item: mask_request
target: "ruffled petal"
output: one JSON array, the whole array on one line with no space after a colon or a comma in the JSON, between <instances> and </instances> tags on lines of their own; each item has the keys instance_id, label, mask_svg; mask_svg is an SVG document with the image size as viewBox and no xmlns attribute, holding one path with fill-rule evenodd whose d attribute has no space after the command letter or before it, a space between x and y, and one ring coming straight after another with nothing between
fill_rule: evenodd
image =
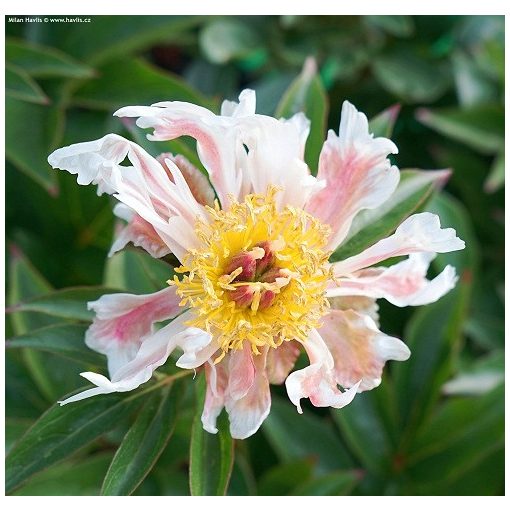
<instances>
[{"instance_id":1,"label":"ruffled petal","mask_svg":"<svg viewBox=\"0 0 510 510\"><path fill-rule=\"evenodd\" d=\"M197 217L206 218L203 206L196 201L177 166L170 162L168 165L175 182L170 181L166 171L157 161L139 146L117 135L111 134L95 141L77 144L59 149L52 153L48 159L49 163L55 168L66 170L73 174L77 174L79 184L98 184L98 193L106 192L112 194L146 221L151 224L159 236L175 255L181 259L188 250L197 246L198 241L194 232L194 227ZM122 166L121 162L127 157L133 166Z\"/></svg>"},{"instance_id":2,"label":"ruffled petal","mask_svg":"<svg viewBox=\"0 0 510 510\"><path fill-rule=\"evenodd\" d=\"M173 318L183 310L179 307L180 297L176 295L175 287L168 287L154 294L142 295L135 295L123 293L104 295L99 300L88 303L88 308L97 312L93 322L86 332L85 342L88 347L107 356L109 373L112 377L119 368L134 359L144 337L153 332L153 323Z\"/></svg>"},{"instance_id":3,"label":"ruffled petal","mask_svg":"<svg viewBox=\"0 0 510 510\"><path fill-rule=\"evenodd\" d=\"M368 315L374 322L377 326L379 323L379 307L375 299L371 297L367 297L364 295L359 296L349 295L344 296L333 296L335 297L328 296L328 300L330 304L330 308L334 310L353 310L364 315ZM331 281L331 288L332 288L337 286Z\"/></svg>"},{"instance_id":4,"label":"ruffled petal","mask_svg":"<svg viewBox=\"0 0 510 510\"><path fill-rule=\"evenodd\" d=\"M319 329L319 333L325 342L331 353L334 361L334 369L336 381L344 387L352 387L361 380L358 392L369 390L380 385L382 372L386 361L391 360L403 361L408 359L410 355L409 349L401 340L389 336L379 331L373 320L369 317L351 310L344 311L332 310L323 319L323 326Z\"/></svg>"},{"instance_id":5,"label":"ruffled petal","mask_svg":"<svg viewBox=\"0 0 510 510\"><path fill-rule=\"evenodd\" d=\"M328 297L333 296L367 296L377 299L382 298L399 307L425 305L436 301L454 288L458 278L454 268L449 265L437 276L430 281L425 277L431 261L435 257L435 253L418 253L410 255L408 259L388 267L378 267L362 270L349 277L341 277L330 283L327 293Z\"/></svg>"},{"instance_id":6,"label":"ruffled petal","mask_svg":"<svg viewBox=\"0 0 510 510\"><path fill-rule=\"evenodd\" d=\"M465 247L465 243L457 237L454 228L441 229L439 217L431 213L425 212L410 216L400 225L392 236L381 240L359 254L342 261L333 264L335 278L350 275L359 270L365 268L392 257L403 256L419 252L442 253L460 250Z\"/></svg>"},{"instance_id":7,"label":"ruffled petal","mask_svg":"<svg viewBox=\"0 0 510 510\"><path fill-rule=\"evenodd\" d=\"M231 436L236 439L244 439L254 434L260 427L263 422L270 412L271 400L269 385L265 369L267 349L263 353L254 357L253 361L255 369L255 376L252 385L244 396L239 399L234 399L232 395L226 394L225 407L229 416Z\"/></svg>"},{"instance_id":8,"label":"ruffled petal","mask_svg":"<svg viewBox=\"0 0 510 510\"><path fill-rule=\"evenodd\" d=\"M110 257L122 249L129 243L142 248L155 258L161 258L171 253L169 248L158 234L152 225L137 214L130 208L119 202L114 208L114 215L127 221L127 225L119 230L116 235L108 255Z\"/></svg>"},{"instance_id":9,"label":"ruffled petal","mask_svg":"<svg viewBox=\"0 0 510 510\"><path fill-rule=\"evenodd\" d=\"M312 330L309 336L303 345L310 359L310 366L294 372L289 375L285 382L289 398L301 415L302 411L300 400L304 398L309 398L311 403L317 407L328 407L341 408L350 403L355 396L361 381L359 381L346 391L341 392L335 379L333 358L324 341L316 330Z\"/></svg>"},{"instance_id":10,"label":"ruffled petal","mask_svg":"<svg viewBox=\"0 0 510 510\"><path fill-rule=\"evenodd\" d=\"M253 385L255 377L255 366L251 349L248 342L245 343L242 349L232 351L229 357L228 364L229 369L228 392L231 399L238 400L245 396Z\"/></svg>"},{"instance_id":11,"label":"ruffled petal","mask_svg":"<svg viewBox=\"0 0 510 510\"><path fill-rule=\"evenodd\" d=\"M363 209L374 209L387 200L397 187L399 180L399 171L387 158L388 154L394 154L399 151L391 140L384 138L375 138L369 132L368 120L364 114L357 111L353 105L345 101L342 108L340 128L338 137L333 131L328 131L328 137L320 154L318 180L325 180L326 186L311 197L305 209L333 229L328 245L330 249L336 248L345 239L355 215Z\"/></svg>"},{"instance_id":12,"label":"ruffled petal","mask_svg":"<svg viewBox=\"0 0 510 510\"><path fill-rule=\"evenodd\" d=\"M223 116L217 116L207 109L193 104L176 101L158 103L150 107L138 106L123 107L114 114L120 117L138 117L137 125L142 128L150 128L154 130L152 135L147 135L150 139L158 141L170 140L183 136L192 136L197 142L197 151L201 161L208 172L212 184L223 207L227 207L230 203L230 194L235 198L241 198L248 192L249 184L243 181L243 175L241 171L246 155L236 131L233 127L237 121L237 117ZM240 95L241 105L244 100Z\"/></svg>"},{"instance_id":13,"label":"ruffled petal","mask_svg":"<svg viewBox=\"0 0 510 510\"><path fill-rule=\"evenodd\" d=\"M171 182L175 182L175 178L172 172L173 165L177 167L181 173L192 195L199 204L213 206L215 197L214 191L205 175L198 169L190 163L188 159L181 155L174 155L171 153L162 153L156 158L165 170ZM167 160L171 160L172 168L167 164Z\"/></svg>"},{"instance_id":14,"label":"ruffled petal","mask_svg":"<svg viewBox=\"0 0 510 510\"><path fill-rule=\"evenodd\" d=\"M283 343L275 349L273 348L268 350L266 368L268 379L271 384L282 384L285 380L290 372L293 368L300 353L299 347L297 343L292 341L288 341Z\"/></svg>"},{"instance_id":15,"label":"ruffled petal","mask_svg":"<svg viewBox=\"0 0 510 510\"><path fill-rule=\"evenodd\" d=\"M239 94L239 102L225 100L222 104L221 109L221 116L232 117L239 118L254 115L256 110L256 95L254 90L246 89Z\"/></svg>"},{"instance_id":16,"label":"ruffled petal","mask_svg":"<svg viewBox=\"0 0 510 510\"><path fill-rule=\"evenodd\" d=\"M206 394L203 412L202 411L201 419L204 430L214 434L218 432L216 425L217 419L223 409L225 400L225 392L228 382L228 374L225 368L225 364L221 363L215 365L210 359L205 365L206 383Z\"/></svg>"},{"instance_id":17,"label":"ruffled petal","mask_svg":"<svg viewBox=\"0 0 510 510\"><path fill-rule=\"evenodd\" d=\"M58 403L62 405L89 397L94 395L130 391L136 388L150 379L154 371L160 366L164 364L172 352L179 346L188 356L192 352L196 352L204 348L211 343L211 335L201 329L185 326L192 317L191 312L187 311L182 314L157 332L144 338L138 351L133 359L118 369L110 380L99 374L88 372L80 374L98 387L87 390Z\"/></svg>"}]
</instances>

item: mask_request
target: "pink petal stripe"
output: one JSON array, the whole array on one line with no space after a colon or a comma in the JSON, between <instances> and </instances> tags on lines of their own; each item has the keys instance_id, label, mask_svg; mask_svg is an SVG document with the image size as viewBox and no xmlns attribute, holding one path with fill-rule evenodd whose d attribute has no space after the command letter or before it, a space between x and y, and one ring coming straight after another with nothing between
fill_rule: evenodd
<instances>
[{"instance_id":1,"label":"pink petal stripe","mask_svg":"<svg viewBox=\"0 0 510 510\"><path fill-rule=\"evenodd\" d=\"M397 168L391 165L387 158L388 154L398 152L394 143L385 138L374 138L369 132L368 121L365 115L357 111L353 105L346 101L343 103L340 127L338 136L332 131L328 131L328 137L322 149L319 162L318 179L326 182L325 188L315 193L308 202L306 210L330 226L333 232L328 247L334 250L345 238L355 215L363 209L373 209L385 202L395 190L399 181L399 173Z\"/></svg>"},{"instance_id":2,"label":"pink petal stripe","mask_svg":"<svg viewBox=\"0 0 510 510\"><path fill-rule=\"evenodd\" d=\"M131 391L149 380L156 369L165 363L172 352L178 347L184 350L184 354L205 348L212 340L211 335L200 329L187 327L186 324L192 317L188 310L155 333L144 338L140 347L134 359L118 369L110 380L99 374L88 372L80 374L98 387L75 395L58 403L62 405L96 395L117 392L124 392Z\"/></svg>"},{"instance_id":3,"label":"pink petal stripe","mask_svg":"<svg viewBox=\"0 0 510 510\"><path fill-rule=\"evenodd\" d=\"M465 248L465 243L457 237L455 230L451 228L441 229L439 217L431 213L425 212L410 216L400 225L392 236L381 240L359 254L342 261L333 264L335 278L350 275L359 270L365 268L392 257L408 255L412 253L426 252L435 253L442 253L459 250Z\"/></svg>"},{"instance_id":4,"label":"pink petal stripe","mask_svg":"<svg viewBox=\"0 0 510 510\"><path fill-rule=\"evenodd\" d=\"M194 233L194 227L197 217L205 218L203 206L197 203L178 168L173 163L171 171L176 183L171 182L162 166L151 156L139 146L117 135L111 134L92 142L77 144L59 149L52 153L48 160L53 167L62 169L78 175L78 184L98 183L98 193L106 192L112 194L146 221L151 224L159 236L177 257L182 258L189 249L195 247L198 242ZM122 166L121 162L127 157L133 166Z\"/></svg>"},{"instance_id":5,"label":"pink petal stripe","mask_svg":"<svg viewBox=\"0 0 510 510\"><path fill-rule=\"evenodd\" d=\"M144 337L152 332L154 323L160 321L173 318L183 310L179 307L180 297L176 295L175 287L168 287L156 293L147 295L135 295L123 293L104 295L97 301L88 303L88 307L96 312L96 317L86 333L85 340L88 347L107 356L110 375L113 376L118 369L133 359L136 355Z\"/></svg>"},{"instance_id":6,"label":"pink petal stripe","mask_svg":"<svg viewBox=\"0 0 510 510\"><path fill-rule=\"evenodd\" d=\"M312 330L308 338L303 344L310 360L310 366L292 373L286 379L286 387L289 398L301 415L302 411L300 400L304 398L309 398L311 403L317 407L331 407L340 408L350 403L355 396L361 381L359 381L346 391L342 392L338 389L334 371L334 360L324 341L316 330Z\"/></svg>"},{"instance_id":7,"label":"pink petal stripe","mask_svg":"<svg viewBox=\"0 0 510 510\"><path fill-rule=\"evenodd\" d=\"M378 330L374 322L370 317L351 310L342 311L338 310L332 310L323 319L324 323L319 332L330 351L334 361L334 369L336 380L339 384L345 387L351 387L361 380L358 392L369 390L379 385L381 381L382 371L386 361L391 359L402 361L409 358L410 352L406 345L398 339L386 335Z\"/></svg>"},{"instance_id":8,"label":"pink petal stripe","mask_svg":"<svg viewBox=\"0 0 510 510\"><path fill-rule=\"evenodd\" d=\"M435 254L425 253L411 254L408 259L387 268L379 267L362 270L349 277L341 277L330 283L327 293L328 297L335 296L368 296L375 299L384 298L398 307L423 305L437 301L454 287L457 281L455 270L452 266L448 266L437 276L429 281L426 276L429 265Z\"/></svg>"}]
</instances>

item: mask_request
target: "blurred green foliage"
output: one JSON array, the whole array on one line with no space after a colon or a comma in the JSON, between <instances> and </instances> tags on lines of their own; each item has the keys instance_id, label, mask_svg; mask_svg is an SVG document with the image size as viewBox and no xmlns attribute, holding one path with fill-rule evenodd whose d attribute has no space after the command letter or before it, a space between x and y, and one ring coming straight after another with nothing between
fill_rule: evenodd
<instances>
[{"instance_id":1,"label":"blurred green foliage","mask_svg":"<svg viewBox=\"0 0 510 510\"><path fill-rule=\"evenodd\" d=\"M90 23L8 23L6 27L6 206L8 303L6 373L7 490L16 494L141 494L180 495L191 494L274 495L412 494L417 495L502 495L504 478L503 320L504 24L503 16L153 16L92 16ZM307 407L299 417L281 387L273 387L272 412L257 435L233 445L222 423L219 436L210 436L194 423L202 382L179 381L171 363L162 370L159 381L127 395L104 396L60 409L54 402L83 384L78 372L105 369L105 361L80 343L89 317L85 303L106 291L101 286L136 292L155 292L171 274L171 266L132 249L106 259L114 227L111 198L97 197L92 187L78 187L73 176L51 170L45 159L54 148L116 132L143 144L153 154L168 150L192 156L194 147L186 140L154 144L110 114L120 106L179 99L217 109L223 98L234 99L245 86L257 90L258 113L286 115L302 109L313 121L306 157L314 168L326 127L337 129L342 101L347 98L370 117L374 131L393 138L401 151L395 160L400 168L454 169L449 184L426 204L418 204L434 192L429 183L412 200L401 193L381 225L373 224L372 235L380 236L399 217L420 207L440 214L443 225L455 227L468 248L436 258L437 269L451 262L461 275L456 289L437 303L412 311L381 303L382 330L405 339L414 354L407 363L389 363L381 387L359 396L341 411ZM300 70L308 56L314 57L319 71L310 79ZM357 233L350 243L367 242Z\"/></svg>"}]
</instances>

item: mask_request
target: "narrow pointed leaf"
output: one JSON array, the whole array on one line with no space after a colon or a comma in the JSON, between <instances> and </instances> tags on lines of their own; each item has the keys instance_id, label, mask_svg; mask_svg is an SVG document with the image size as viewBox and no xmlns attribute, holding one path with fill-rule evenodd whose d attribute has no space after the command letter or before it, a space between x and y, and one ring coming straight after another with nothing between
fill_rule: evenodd
<instances>
[{"instance_id":1,"label":"narrow pointed leaf","mask_svg":"<svg viewBox=\"0 0 510 510\"><path fill-rule=\"evenodd\" d=\"M161 454L174 431L177 415L177 408L182 392L179 383L175 383L171 387L167 387L151 396L140 411L136 420L125 436L110 465L102 486L101 495L128 495L133 492L149 473Z\"/></svg>"},{"instance_id":2,"label":"narrow pointed leaf","mask_svg":"<svg viewBox=\"0 0 510 510\"><path fill-rule=\"evenodd\" d=\"M31 103L42 104L48 104L49 100L37 83L22 69L20 69L10 64L7 64L5 77L6 81L6 95L18 99Z\"/></svg>"},{"instance_id":3,"label":"narrow pointed leaf","mask_svg":"<svg viewBox=\"0 0 510 510\"><path fill-rule=\"evenodd\" d=\"M64 53L54 48L38 45L21 40L9 39L6 42L6 61L13 64L19 68L24 70L29 76L46 77L90 78L94 75L94 71L89 67L76 61Z\"/></svg>"},{"instance_id":4,"label":"narrow pointed leaf","mask_svg":"<svg viewBox=\"0 0 510 510\"><path fill-rule=\"evenodd\" d=\"M225 495L227 490L233 467L234 453L234 442L228 429L228 421L224 412L218 419L218 434L210 434L204 430L200 419L205 399L206 386L204 374L201 374L196 382L197 388L197 406L191 433L189 478L191 495Z\"/></svg>"},{"instance_id":5,"label":"narrow pointed leaf","mask_svg":"<svg viewBox=\"0 0 510 510\"><path fill-rule=\"evenodd\" d=\"M118 425L119 421L125 418L137 404L136 399L122 398L116 395L103 395L90 399L86 399L63 407L56 403L47 410L16 444L12 449L6 460L6 491L11 492L27 480L30 476L68 457L100 436Z\"/></svg>"},{"instance_id":6,"label":"narrow pointed leaf","mask_svg":"<svg viewBox=\"0 0 510 510\"><path fill-rule=\"evenodd\" d=\"M7 310L9 313L22 312L38 312L61 318L88 321L92 320L94 316L94 312L87 309L87 303L99 299L102 295L114 293L119 291L111 288L101 287L75 287L60 290L24 301L14 304Z\"/></svg>"},{"instance_id":7,"label":"narrow pointed leaf","mask_svg":"<svg viewBox=\"0 0 510 510\"><path fill-rule=\"evenodd\" d=\"M66 323L62 324L50 325L42 328L36 329L10 339L6 340L6 347L9 349L29 348L56 354L84 363L100 366L104 365L104 357L88 348L84 343L85 333L87 329L87 325Z\"/></svg>"}]
</instances>

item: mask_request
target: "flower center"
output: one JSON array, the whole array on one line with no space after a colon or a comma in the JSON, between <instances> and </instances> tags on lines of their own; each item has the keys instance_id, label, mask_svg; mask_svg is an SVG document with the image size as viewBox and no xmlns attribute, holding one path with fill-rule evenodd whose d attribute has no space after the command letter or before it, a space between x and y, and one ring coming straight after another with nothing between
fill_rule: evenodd
<instances>
[{"instance_id":1,"label":"flower center","mask_svg":"<svg viewBox=\"0 0 510 510\"><path fill-rule=\"evenodd\" d=\"M328 261L330 253L323 250L331 230L305 211L287 205L279 212L275 202L276 188L270 187L266 195L256 194L248 195L243 203L233 202L229 210L206 207L211 219L208 223L198 220L195 233L201 242L201 247L190 251L177 273L186 273L180 281L176 276L167 283L177 285L177 293L182 297L181 306L188 306L195 311L195 318L188 324L208 331L217 339L224 355L228 350L241 348L247 340L256 355L263 346L278 347L282 342L297 339L304 341L312 328L317 327L328 306L325 294L327 280L330 276Z\"/></svg>"}]
</instances>

